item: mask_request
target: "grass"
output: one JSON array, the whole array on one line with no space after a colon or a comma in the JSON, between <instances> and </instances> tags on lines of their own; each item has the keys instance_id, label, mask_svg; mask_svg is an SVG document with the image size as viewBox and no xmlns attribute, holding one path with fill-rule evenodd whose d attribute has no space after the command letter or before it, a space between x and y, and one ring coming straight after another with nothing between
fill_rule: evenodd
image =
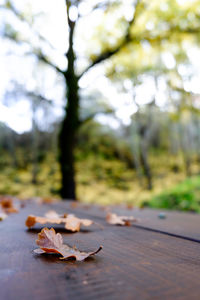
<instances>
[{"instance_id":1,"label":"grass","mask_svg":"<svg viewBox=\"0 0 200 300\"><path fill-rule=\"evenodd\" d=\"M196 177L189 178L178 184L174 187L158 195L153 197L151 200L146 203L148 206L156 208L171 209L176 210L187 211L200 212L200 176L196 176Z\"/></svg>"},{"instance_id":2,"label":"grass","mask_svg":"<svg viewBox=\"0 0 200 300\"><path fill-rule=\"evenodd\" d=\"M183 164L180 157L169 157L167 158L163 155L152 155L150 158L150 163L152 167L154 188L150 191L145 188L146 184L144 178L140 184L134 170L128 169L124 163L115 159L105 159L104 157L91 155L84 160L79 160L76 165L77 177L77 192L78 200L85 203L92 204L96 203L101 205L120 204L124 204L136 206L141 206L145 203L152 207L157 207L169 209L200 211L200 177L195 177L185 180L185 176ZM10 167L3 167L0 173L0 194L8 194L17 196L21 198L40 197L54 197L59 198L60 178L59 166L55 161L53 157L49 156L47 161L41 164L39 168L38 181L37 185L31 184L31 165L25 169L21 169L15 170ZM198 169L198 164L193 164L192 169L193 173L197 173ZM174 169L178 163L179 167Z\"/></svg>"}]
</instances>

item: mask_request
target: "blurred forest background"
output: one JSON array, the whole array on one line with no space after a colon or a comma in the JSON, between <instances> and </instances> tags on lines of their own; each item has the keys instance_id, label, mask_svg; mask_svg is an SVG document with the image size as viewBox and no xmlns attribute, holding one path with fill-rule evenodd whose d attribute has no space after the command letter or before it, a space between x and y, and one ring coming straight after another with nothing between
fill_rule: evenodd
<instances>
[{"instance_id":1,"label":"blurred forest background","mask_svg":"<svg viewBox=\"0 0 200 300\"><path fill-rule=\"evenodd\" d=\"M0 195L15 195L22 198L35 197L58 197L76 199L87 203L114 204L123 203L127 205L159 207L200 212L200 0L109 0L105 1L93 0L12 0L0 0L0 146Z\"/></svg>"}]
</instances>

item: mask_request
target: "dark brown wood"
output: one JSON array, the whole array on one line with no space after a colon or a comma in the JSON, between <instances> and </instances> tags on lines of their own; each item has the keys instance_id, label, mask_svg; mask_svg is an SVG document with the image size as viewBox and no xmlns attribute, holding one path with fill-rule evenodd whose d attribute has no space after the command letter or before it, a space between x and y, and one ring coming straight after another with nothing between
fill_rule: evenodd
<instances>
[{"instance_id":1,"label":"dark brown wood","mask_svg":"<svg viewBox=\"0 0 200 300\"><path fill-rule=\"evenodd\" d=\"M120 215L134 216L140 221L132 225L144 229L151 229L156 231L160 231L167 234L176 235L181 237L199 241L200 243L200 214L192 213L188 213L173 211L167 211L159 209L159 210L153 209L155 210L149 209L129 209L124 206L114 206L109 208L109 210ZM88 212L93 214L97 218L102 218L102 215L106 216L106 212L102 213L102 208L95 206L91 206ZM166 219L160 219L159 214L164 212ZM79 203L79 211L83 213L82 208L85 205L81 206ZM86 212L85 208L84 210L85 214Z\"/></svg>"},{"instance_id":2,"label":"dark brown wood","mask_svg":"<svg viewBox=\"0 0 200 300\"><path fill-rule=\"evenodd\" d=\"M32 300L82 299L157 299L200 299L200 294L199 276L200 272L200 244L177 237L134 227L119 227L106 224L104 218L105 212L98 208L93 207L89 208L79 206L73 209L67 201L66 203L37 206L33 204L29 204L17 214L10 215L7 219L0 223L0 300L28 299ZM95 250L99 245L103 245L103 250L94 257L83 262L67 261L61 261L54 255L35 255L32 250L36 248L35 240L40 229L40 224L31 230L27 230L24 223L28 213L43 215L50 207L60 212L72 212L81 217L88 216L96 222L104 226L104 228L94 225L90 228L85 229L78 233L66 233L62 228L57 226L57 231L61 232L65 242L72 246L75 245L82 250ZM145 211L137 212L140 217L144 216L146 224L156 218L156 226L164 226L165 222L170 230L170 220L177 224L184 224L181 215L184 219L187 215L168 213L166 221L157 219L157 212ZM134 214L134 210L117 209L123 213ZM188 215L187 222L194 217ZM190 229L195 228L194 224Z\"/></svg>"},{"instance_id":3,"label":"dark brown wood","mask_svg":"<svg viewBox=\"0 0 200 300\"><path fill-rule=\"evenodd\" d=\"M143 228L147 228L152 229L156 231L160 231L169 234L181 236L184 238L192 239L196 240L200 242L200 215L193 213L187 213L172 211L155 210L147 209L137 210L139 209L131 210L113 209L117 212L130 215L134 215L136 217L140 218L140 221L135 225ZM159 213L164 212L166 217L165 219L159 219Z\"/></svg>"}]
</instances>

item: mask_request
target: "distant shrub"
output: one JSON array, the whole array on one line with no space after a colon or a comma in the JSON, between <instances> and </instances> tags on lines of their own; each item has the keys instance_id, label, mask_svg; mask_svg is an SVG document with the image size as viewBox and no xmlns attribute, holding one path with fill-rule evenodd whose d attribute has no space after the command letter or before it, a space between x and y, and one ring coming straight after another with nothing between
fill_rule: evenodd
<instances>
[{"instance_id":1,"label":"distant shrub","mask_svg":"<svg viewBox=\"0 0 200 300\"><path fill-rule=\"evenodd\" d=\"M185 211L189 211L200 212L200 177L195 177L186 180L179 184L175 187L172 189L162 193L152 198L149 202L145 202L145 206L147 206L157 208L169 209Z\"/></svg>"}]
</instances>

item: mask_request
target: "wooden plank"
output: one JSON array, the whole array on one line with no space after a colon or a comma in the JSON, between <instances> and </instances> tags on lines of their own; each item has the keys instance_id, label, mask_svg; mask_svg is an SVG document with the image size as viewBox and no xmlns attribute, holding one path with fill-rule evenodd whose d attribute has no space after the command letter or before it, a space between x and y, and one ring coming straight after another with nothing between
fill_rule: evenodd
<instances>
[{"instance_id":1,"label":"wooden plank","mask_svg":"<svg viewBox=\"0 0 200 300\"><path fill-rule=\"evenodd\" d=\"M159 210L145 209L128 209L123 206L119 207L120 206L114 206L109 208L110 211L118 214L119 215L135 216L141 220L134 225L134 226L153 230L181 237L200 242L200 214L192 213L188 213L172 211ZM103 211L101 207L95 206L85 206L80 204L74 211L78 211L86 216L89 214L91 214L100 219L104 219L106 215L106 211ZM161 220L158 215L162 212L165 212L166 218Z\"/></svg>"},{"instance_id":2,"label":"wooden plank","mask_svg":"<svg viewBox=\"0 0 200 300\"><path fill-rule=\"evenodd\" d=\"M92 212L97 209L80 210L77 215L90 215L92 219L103 225L104 229L94 226L79 233L72 234L66 233L60 227L59 231L63 234L65 242L71 245L75 245L82 250L89 250L96 249L101 243L104 248L96 257L83 262L67 261L60 261L57 257L50 255L37 256L32 252L35 247L35 242L40 226L30 231L26 230L24 223L28 214L42 214L52 206L41 206L29 205L18 214L12 215L0 224L0 237L1 242L0 253L0 300L11 300L18 299L22 300L33 299L47 300L68 299L128 299L199 299L200 291L199 279L200 267L200 244L189 241L132 227L118 227L105 224L103 217L104 212L100 211L101 217L95 217ZM52 205L59 211L69 209L69 204Z\"/></svg>"},{"instance_id":3,"label":"wooden plank","mask_svg":"<svg viewBox=\"0 0 200 300\"><path fill-rule=\"evenodd\" d=\"M136 209L131 212L129 211L122 211L130 216L131 214L140 219L140 222L135 226L140 226L140 227L152 229L156 231L159 231L179 236L193 240L196 240L200 242L200 230L199 232L200 224L200 214L168 211L158 210L145 209L141 210ZM164 212L166 217L165 219L159 219L159 213Z\"/></svg>"}]
</instances>

